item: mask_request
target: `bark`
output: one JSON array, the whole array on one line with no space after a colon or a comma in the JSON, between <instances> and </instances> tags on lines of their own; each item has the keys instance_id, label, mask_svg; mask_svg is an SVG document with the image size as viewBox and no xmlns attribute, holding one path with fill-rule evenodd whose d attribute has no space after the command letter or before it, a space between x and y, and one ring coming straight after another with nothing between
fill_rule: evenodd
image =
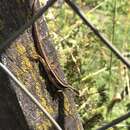
<instances>
[{"instance_id":1,"label":"bark","mask_svg":"<svg viewBox=\"0 0 130 130\"><path fill-rule=\"evenodd\" d=\"M33 61L29 58L32 54L37 53L36 48L34 44L34 40L32 36L32 30L33 29L29 28L20 36L13 42L11 46L6 49L1 55L1 60L11 71L27 88L48 111L57 121L64 130L82 130L82 126L77 114L76 113L76 109L72 92L68 90L62 93L57 93L54 85L49 81L47 77L48 77L43 68L39 62ZM45 130L52 130L56 129L40 110L35 106L32 102L18 87L14 82L10 80L8 76L1 71L0 72L0 115L4 115L0 119L0 129L5 130L22 130L26 129ZM0 2L0 42L4 41L10 37L11 33L15 32L18 29L30 19L32 14L32 10L31 8L33 0L25 0L27 1L19 0L4 0ZM43 17L37 21L39 24L39 30L41 37L45 35L48 31L46 24ZM49 38L47 41L48 46L53 47L52 42ZM64 76L63 71L59 68L59 72ZM6 124L4 124L8 122L9 127L7 128ZM52 53L56 54L54 48Z\"/></svg>"}]
</instances>

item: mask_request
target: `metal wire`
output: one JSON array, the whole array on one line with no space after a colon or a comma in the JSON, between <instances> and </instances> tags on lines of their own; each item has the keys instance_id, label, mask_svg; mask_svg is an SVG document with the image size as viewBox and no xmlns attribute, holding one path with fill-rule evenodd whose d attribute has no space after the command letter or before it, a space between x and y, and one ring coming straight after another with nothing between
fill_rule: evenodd
<instances>
[{"instance_id":1,"label":"metal wire","mask_svg":"<svg viewBox=\"0 0 130 130\"><path fill-rule=\"evenodd\" d=\"M85 25L89 27L102 42L103 43L121 60L130 70L130 64L126 58L121 54L119 50L117 50L115 46L113 46L111 42L102 35L93 25L92 23L87 20L84 14L73 1L74 0L65 0L65 1L74 11L82 20L85 24ZM10 38L5 41L6 42L1 43L0 48L0 53L5 49L21 34L37 20L47 9L53 5L56 0L48 0L45 6L34 16L32 18L29 22L24 25L17 31L10 36ZM17 79L2 63L0 63L0 67L11 77L14 81L25 93L38 107L48 118L55 126L58 130L62 130L62 129L52 117L44 108L26 88L22 83L18 80ZM130 112L118 118L98 129L96 130L104 130L116 125L117 124L130 117Z\"/></svg>"},{"instance_id":2,"label":"metal wire","mask_svg":"<svg viewBox=\"0 0 130 130\"><path fill-rule=\"evenodd\" d=\"M121 122L129 118L130 118L130 112L128 112L128 113L122 116L121 116L118 118L103 126L97 129L98 130L105 130L112 127Z\"/></svg>"},{"instance_id":3,"label":"metal wire","mask_svg":"<svg viewBox=\"0 0 130 130\"><path fill-rule=\"evenodd\" d=\"M130 70L130 63L120 52L116 47L112 45L113 44L101 34L97 29L97 28L94 27L92 23L88 21L84 14L73 1L74 0L65 0L65 1L73 10L82 20L85 24L87 26L91 29L94 33L102 42L103 43L119 58ZM117 124L123 121L124 120L125 120L130 117L130 112L116 119L102 127L96 130L104 130L116 125Z\"/></svg>"},{"instance_id":4,"label":"metal wire","mask_svg":"<svg viewBox=\"0 0 130 130\"><path fill-rule=\"evenodd\" d=\"M59 125L53 118L46 110L39 102L38 100L37 102L37 100L27 89L20 81L16 78L6 66L1 63L0 64L0 68L2 68L9 76L20 88L23 92L24 90L24 93L32 100L30 101L34 101L32 102L37 105L37 106L46 116L52 123L53 125L54 123L54 125L57 129L58 130L62 130L62 129Z\"/></svg>"},{"instance_id":5,"label":"metal wire","mask_svg":"<svg viewBox=\"0 0 130 130\"><path fill-rule=\"evenodd\" d=\"M85 24L85 25L91 29L94 33L102 42L104 44L114 53L117 57L118 58L130 69L130 63L120 52L113 44L112 46L112 43L99 32L97 28L95 28L91 22L85 17L85 15L78 7L73 1L74 0L65 0L65 1L73 10L82 20Z\"/></svg>"},{"instance_id":6,"label":"metal wire","mask_svg":"<svg viewBox=\"0 0 130 130\"><path fill-rule=\"evenodd\" d=\"M7 40L2 43L0 43L0 53L8 47L14 40L28 28L39 18L41 17L43 13L45 13L48 9L50 7L57 1L55 0L48 0L45 5L45 6L41 8L38 12L39 13L37 13L33 16L31 20L26 23L24 24L26 25L24 25L17 31L11 35L10 36Z\"/></svg>"}]
</instances>

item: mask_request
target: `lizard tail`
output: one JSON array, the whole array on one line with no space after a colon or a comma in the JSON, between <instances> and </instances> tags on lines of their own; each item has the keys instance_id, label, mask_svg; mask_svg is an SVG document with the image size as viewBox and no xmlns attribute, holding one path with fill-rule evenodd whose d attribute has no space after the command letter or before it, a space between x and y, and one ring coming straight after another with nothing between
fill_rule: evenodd
<instances>
[{"instance_id":1,"label":"lizard tail","mask_svg":"<svg viewBox=\"0 0 130 130\"><path fill-rule=\"evenodd\" d=\"M75 96L79 96L80 95L79 91L74 88L73 87L69 85L67 88L72 91L77 95Z\"/></svg>"}]
</instances>

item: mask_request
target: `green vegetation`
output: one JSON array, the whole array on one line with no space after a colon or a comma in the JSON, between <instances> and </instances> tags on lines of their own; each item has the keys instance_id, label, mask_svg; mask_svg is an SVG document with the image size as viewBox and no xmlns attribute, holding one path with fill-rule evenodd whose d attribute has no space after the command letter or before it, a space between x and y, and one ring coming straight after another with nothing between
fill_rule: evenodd
<instances>
[{"instance_id":1,"label":"green vegetation","mask_svg":"<svg viewBox=\"0 0 130 130\"><path fill-rule=\"evenodd\" d=\"M114 119L129 111L130 107L130 101L129 103L130 95L130 90L129 71L111 52L108 48L101 43L101 42L93 33L89 28L86 28L79 18L66 4L62 4L62 6L58 7L56 6L50 10L46 15L46 17L49 28L50 33L55 43L55 46L58 51L59 59L64 69L64 71L69 82L70 83L81 92L81 96L76 98L77 110L82 120L85 130L94 130L105 123L109 122ZM130 48L130 21L130 1L126 0L77 0L76 2L85 13L87 18L116 46L125 56L129 54ZM130 118L114 127L110 130L130 130Z\"/></svg>"}]
</instances>

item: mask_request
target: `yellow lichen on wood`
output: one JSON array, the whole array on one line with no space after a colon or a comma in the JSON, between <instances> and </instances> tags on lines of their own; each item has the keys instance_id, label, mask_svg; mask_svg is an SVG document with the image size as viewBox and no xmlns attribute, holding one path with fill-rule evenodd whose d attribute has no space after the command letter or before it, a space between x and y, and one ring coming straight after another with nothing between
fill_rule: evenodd
<instances>
[{"instance_id":1,"label":"yellow lichen on wood","mask_svg":"<svg viewBox=\"0 0 130 130\"><path fill-rule=\"evenodd\" d=\"M67 96L66 97L64 93L64 107L66 115L74 115L74 113L75 113L71 107L70 100Z\"/></svg>"},{"instance_id":2,"label":"yellow lichen on wood","mask_svg":"<svg viewBox=\"0 0 130 130\"><path fill-rule=\"evenodd\" d=\"M31 64L29 59L27 57L23 57L23 59L21 63L22 67L23 68L27 68L23 71L27 71L27 72L31 70L33 70L33 68L32 64Z\"/></svg>"},{"instance_id":3,"label":"yellow lichen on wood","mask_svg":"<svg viewBox=\"0 0 130 130\"><path fill-rule=\"evenodd\" d=\"M24 81L25 79L24 80L26 74L27 76L29 72L30 72L32 76L34 72L33 71L33 67L30 63L29 59L26 57L22 57L22 58L19 70L16 72L17 76L19 77L23 77ZM34 75L33 78L35 77ZM24 82L26 82L25 80Z\"/></svg>"},{"instance_id":4,"label":"yellow lichen on wood","mask_svg":"<svg viewBox=\"0 0 130 130\"><path fill-rule=\"evenodd\" d=\"M25 54L26 50L26 49L23 45L18 42L17 44L16 42L16 49L18 53L22 55Z\"/></svg>"},{"instance_id":5,"label":"yellow lichen on wood","mask_svg":"<svg viewBox=\"0 0 130 130\"><path fill-rule=\"evenodd\" d=\"M20 68L22 68L23 72L26 73L27 73L31 70L33 70L33 68L32 64L31 64L29 59L26 55L27 53L26 49L22 44L18 43L17 45L16 43L16 49L18 53L19 55L20 53L21 61L20 66L21 64Z\"/></svg>"},{"instance_id":6,"label":"yellow lichen on wood","mask_svg":"<svg viewBox=\"0 0 130 130\"><path fill-rule=\"evenodd\" d=\"M23 80L21 81L25 84L29 83L27 81L28 79L24 78L30 73L32 79L33 77L33 81L36 81L36 77L34 72L34 68L32 64L30 62L29 58L27 56L27 52L25 47L19 42L17 43L16 44L16 50L19 55L20 55L19 62L19 69L15 72L17 77L21 80Z\"/></svg>"},{"instance_id":7,"label":"yellow lichen on wood","mask_svg":"<svg viewBox=\"0 0 130 130\"><path fill-rule=\"evenodd\" d=\"M47 107L47 103L44 97L43 96L43 92L42 94L43 88L42 90L41 86L39 82L36 82L35 91L40 100L40 103L46 108Z\"/></svg>"},{"instance_id":8,"label":"yellow lichen on wood","mask_svg":"<svg viewBox=\"0 0 130 130\"><path fill-rule=\"evenodd\" d=\"M36 82L35 90L36 94L39 98L40 102L43 107L45 107L45 108L49 113L53 113L54 111L52 107L48 106L49 102L48 104L46 100L44 96L43 98L43 92L42 94L43 89L40 87L42 87L40 83L38 82Z\"/></svg>"},{"instance_id":9,"label":"yellow lichen on wood","mask_svg":"<svg viewBox=\"0 0 130 130\"><path fill-rule=\"evenodd\" d=\"M52 125L50 121L46 119L45 120L36 124L36 130L48 130ZM37 113L36 113L39 118L43 117L44 116L42 112L37 111Z\"/></svg>"},{"instance_id":10,"label":"yellow lichen on wood","mask_svg":"<svg viewBox=\"0 0 130 130\"><path fill-rule=\"evenodd\" d=\"M33 66L30 61L28 57L27 56L27 51L25 47L21 44L20 43L16 45L16 49L21 58L22 59L20 63L20 67L19 71L16 72L18 78L19 76L20 80L23 76L23 78L27 76L25 75L28 75L29 71L31 74L31 78L34 78L32 79L35 83L35 86L33 86L35 90L35 93L39 99L38 99L39 101L42 105L49 113L53 113L54 112L53 108L48 105L50 103L47 103L47 101L44 96L43 91L44 90L41 85L41 84L36 77L36 73L34 71L34 66L36 67L37 65L36 64ZM36 130L47 130L50 125L51 127L51 123L48 121L44 121L46 122L40 123L37 125L35 126L37 126ZM43 115L43 113L38 110L37 110L36 114L38 115L36 116L42 117ZM30 55L35 55L36 51L32 49L31 50ZM22 81L28 86L27 84L30 82L26 81L29 79L23 79ZM42 76L41 78L41 82L43 80Z\"/></svg>"},{"instance_id":11,"label":"yellow lichen on wood","mask_svg":"<svg viewBox=\"0 0 130 130\"><path fill-rule=\"evenodd\" d=\"M49 130L47 129L51 128L52 125L50 121L48 120L47 120L43 121L43 122L39 124L39 122L36 126L36 130Z\"/></svg>"}]
</instances>

